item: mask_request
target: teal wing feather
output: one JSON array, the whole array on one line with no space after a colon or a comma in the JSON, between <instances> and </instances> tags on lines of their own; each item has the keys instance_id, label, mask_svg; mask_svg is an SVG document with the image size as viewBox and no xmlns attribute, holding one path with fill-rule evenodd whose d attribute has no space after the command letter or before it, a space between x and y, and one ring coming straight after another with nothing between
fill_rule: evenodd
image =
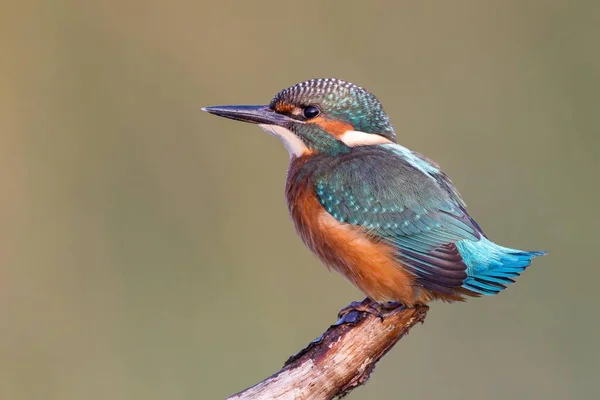
<instances>
[{"instance_id":1,"label":"teal wing feather","mask_svg":"<svg viewBox=\"0 0 600 400\"><path fill-rule=\"evenodd\" d=\"M467 266L455 244L461 240L478 241L484 234L466 212L464 203L448 178L437 166L416 153L395 144L391 145L358 147L331 166L317 170L313 176L315 191L319 201L329 214L341 222L363 227L376 240L382 240L394 246L397 250L396 256L424 287L446 293L452 293L454 289L460 287L467 277Z\"/></svg>"}]
</instances>

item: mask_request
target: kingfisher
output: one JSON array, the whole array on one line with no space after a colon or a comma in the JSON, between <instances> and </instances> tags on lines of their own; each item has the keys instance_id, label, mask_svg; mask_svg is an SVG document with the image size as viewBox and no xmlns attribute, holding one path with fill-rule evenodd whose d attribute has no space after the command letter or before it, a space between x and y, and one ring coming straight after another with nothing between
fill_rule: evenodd
<instances>
[{"instance_id":1,"label":"kingfisher","mask_svg":"<svg viewBox=\"0 0 600 400\"><path fill-rule=\"evenodd\" d=\"M449 178L435 162L416 152L397 144L395 131L379 100L364 88L340 79L325 78L304 81L278 92L268 105L234 105L206 107L202 110L221 117L256 124L283 143L290 156L285 189L288 208L297 232L305 244L327 267L340 273L375 302L380 304L399 303L407 307L425 304L433 300L461 301L468 297L498 294L527 268L534 257L547 254L541 251L525 251L500 246L489 240L475 221L467 212L465 203Z\"/></svg>"}]
</instances>

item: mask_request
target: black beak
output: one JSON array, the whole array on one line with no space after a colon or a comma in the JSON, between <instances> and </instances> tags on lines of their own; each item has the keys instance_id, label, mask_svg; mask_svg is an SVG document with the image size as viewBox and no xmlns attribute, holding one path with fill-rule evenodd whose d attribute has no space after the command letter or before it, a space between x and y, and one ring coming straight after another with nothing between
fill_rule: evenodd
<instances>
[{"instance_id":1,"label":"black beak","mask_svg":"<svg viewBox=\"0 0 600 400\"><path fill-rule=\"evenodd\" d=\"M235 105L231 106L214 106L202 108L202 110L218 116L239 121L258 124L263 124L283 126L293 123L297 123L298 121L284 115L275 112L267 106L262 105L258 106L250 105Z\"/></svg>"}]
</instances>

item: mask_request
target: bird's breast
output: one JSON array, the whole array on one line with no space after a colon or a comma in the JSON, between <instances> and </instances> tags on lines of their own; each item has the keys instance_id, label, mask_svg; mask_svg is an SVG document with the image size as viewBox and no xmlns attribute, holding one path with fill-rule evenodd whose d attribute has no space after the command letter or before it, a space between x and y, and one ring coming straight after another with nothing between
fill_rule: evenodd
<instances>
[{"instance_id":1,"label":"bird's breast","mask_svg":"<svg viewBox=\"0 0 600 400\"><path fill-rule=\"evenodd\" d=\"M299 235L310 250L314 253L330 268L335 269L375 301L398 301L410 306L417 300L414 288L414 276L404 270L402 266L394 255L396 250L390 245L372 238L362 227L340 222L331 216L318 201L310 175L303 167L305 160L295 158L289 167L286 188L286 196L290 214Z\"/></svg>"}]
</instances>

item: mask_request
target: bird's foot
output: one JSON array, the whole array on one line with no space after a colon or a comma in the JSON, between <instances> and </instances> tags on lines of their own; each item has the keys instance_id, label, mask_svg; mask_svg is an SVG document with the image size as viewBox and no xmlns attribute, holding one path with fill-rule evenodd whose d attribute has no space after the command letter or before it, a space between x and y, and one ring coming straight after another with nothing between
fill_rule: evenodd
<instances>
[{"instance_id":1,"label":"bird's foot","mask_svg":"<svg viewBox=\"0 0 600 400\"><path fill-rule=\"evenodd\" d=\"M379 303L367 297L362 302L353 302L339 311L338 316L339 320L345 322L350 322L357 317L356 313L365 313L373 315L379 318L383 321L385 315L391 311L404 306L400 303L394 302Z\"/></svg>"}]
</instances>

